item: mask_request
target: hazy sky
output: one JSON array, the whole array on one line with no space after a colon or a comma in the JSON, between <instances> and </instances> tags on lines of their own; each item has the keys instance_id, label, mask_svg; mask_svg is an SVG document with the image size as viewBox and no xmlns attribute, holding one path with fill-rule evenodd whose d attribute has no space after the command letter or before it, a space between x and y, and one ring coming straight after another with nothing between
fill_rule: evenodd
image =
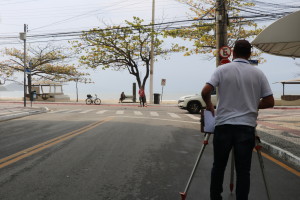
<instances>
[{"instance_id":1,"label":"hazy sky","mask_svg":"<svg viewBox=\"0 0 300 200\"><path fill-rule=\"evenodd\" d=\"M52 33L87 30L94 27L104 27L104 24L121 24L126 20L131 20L133 15L145 19L145 23L149 23L151 19L152 0L46 0L0 0L0 49L10 46L22 49L24 44L18 39L1 39L1 37L12 36L18 37L19 32L23 32L23 25L28 24L29 34ZM181 95L199 93L205 83L210 77L215 68L215 60L208 60L203 56L199 55L195 55L188 57L184 57L182 53L177 53L169 56L168 60L159 59L155 64L154 73L154 93L161 93L161 87L160 85L162 77L167 80L164 89L164 93L165 99L178 99ZM85 98L86 93L99 94L102 99L107 99L118 98L121 92L131 93L132 84L136 79L126 71L121 72L96 70L91 72L91 77L95 83L87 85L79 84L80 98ZM266 75L270 83L276 97L280 97L282 90L282 84L272 84L278 81L299 78L300 71L300 67L295 64L300 60L263 54L267 62L258 66ZM156 22L184 20L188 19L188 7L174 0L156 0ZM75 84L71 83L64 87L65 92L73 97L75 94ZM296 86L286 86L286 93L295 94L300 94L299 84ZM297 0L264 0L264 2L281 3L291 3L300 6ZM28 40L28 44L37 44L32 40ZM263 24L268 25L275 21L268 21ZM13 43L13 45L7 45L7 43Z\"/></svg>"}]
</instances>

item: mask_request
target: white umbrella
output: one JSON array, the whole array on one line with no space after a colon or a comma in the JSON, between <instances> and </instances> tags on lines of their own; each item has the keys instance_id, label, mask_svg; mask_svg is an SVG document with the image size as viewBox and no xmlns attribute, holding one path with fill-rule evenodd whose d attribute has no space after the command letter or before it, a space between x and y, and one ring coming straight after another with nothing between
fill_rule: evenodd
<instances>
[{"instance_id":1,"label":"white umbrella","mask_svg":"<svg viewBox=\"0 0 300 200\"><path fill-rule=\"evenodd\" d=\"M300 10L278 20L269 26L265 29L252 41L252 45L261 50L267 53L282 56L292 57L296 57L300 58Z\"/></svg>"}]
</instances>

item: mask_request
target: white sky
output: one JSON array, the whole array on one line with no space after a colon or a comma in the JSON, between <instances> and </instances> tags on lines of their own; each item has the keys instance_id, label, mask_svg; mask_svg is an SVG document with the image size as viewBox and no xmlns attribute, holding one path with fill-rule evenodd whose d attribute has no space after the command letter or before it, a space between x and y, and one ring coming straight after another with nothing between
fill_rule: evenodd
<instances>
[{"instance_id":1,"label":"white sky","mask_svg":"<svg viewBox=\"0 0 300 200\"><path fill-rule=\"evenodd\" d=\"M19 32L23 32L23 25L28 24L29 34L52 33L87 30L94 27L104 27L103 22L107 24L121 24L126 20L131 20L133 15L145 19L145 23L149 23L151 19L152 0L43 0L0 0L0 36L18 36ZM206 60L202 55L196 55L188 57L183 57L182 53L171 54L168 60L159 59L155 64L154 73L154 93L161 93L161 88L160 84L162 78L167 79L164 89L164 98L177 100L182 95L199 93L205 83L209 78L215 68L215 60ZM96 70L91 77L95 83L87 85L79 84L80 98L84 99L87 93L95 94L99 94L102 99L107 99L118 98L121 92L131 93L132 84L136 79L126 71L121 72ZM283 80L295 79L300 72L300 67L295 64L299 60L263 54L268 62L258 66L266 75L270 83L276 98L281 96L282 90L281 84L272 84L272 83ZM187 6L174 0L156 0L156 22L171 21L188 19L187 15L188 11ZM73 97L75 94L75 84L71 83L64 87L65 92ZM293 94L300 94L299 85L295 86L286 86L286 93ZM285 2L298 2L295 0L266 0L265 2L281 3ZM16 39L12 42L21 42L17 44L12 45L17 48L23 48L22 42ZM0 40L0 50L7 45L1 45L4 41ZM266 26L274 21L268 21Z\"/></svg>"}]
</instances>

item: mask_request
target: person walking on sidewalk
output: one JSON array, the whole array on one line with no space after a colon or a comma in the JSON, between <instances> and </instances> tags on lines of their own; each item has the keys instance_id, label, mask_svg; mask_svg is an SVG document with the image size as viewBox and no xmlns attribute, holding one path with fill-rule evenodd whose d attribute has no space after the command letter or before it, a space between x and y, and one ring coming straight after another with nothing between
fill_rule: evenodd
<instances>
[{"instance_id":1,"label":"person walking on sidewalk","mask_svg":"<svg viewBox=\"0 0 300 200\"><path fill-rule=\"evenodd\" d=\"M142 85L139 90L139 94L140 106L145 107L145 103L146 99L144 89Z\"/></svg>"},{"instance_id":2,"label":"person walking on sidewalk","mask_svg":"<svg viewBox=\"0 0 300 200\"><path fill-rule=\"evenodd\" d=\"M234 154L237 177L236 190L236 200L247 200L250 189L250 175L252 152L255 145L255 130L258 113L258 109L270 108L274 106L274 101L273 94L267 79L263 72L249 63L248 59L250 58L252 45L246 40L237 40L233 50L233 62L221 66L216 69L211 78L204 86L201 93L202 97L206 104L206 109L212 112L216 117L216 121L213 141L214 159L211 175L210 196L211 200L222 200L223 185L224 173L230 152L233 147ZM218 86L218 101L216 113L214 113L214 107L211 101L211 92Z\"/></svg>"}]
</instances>

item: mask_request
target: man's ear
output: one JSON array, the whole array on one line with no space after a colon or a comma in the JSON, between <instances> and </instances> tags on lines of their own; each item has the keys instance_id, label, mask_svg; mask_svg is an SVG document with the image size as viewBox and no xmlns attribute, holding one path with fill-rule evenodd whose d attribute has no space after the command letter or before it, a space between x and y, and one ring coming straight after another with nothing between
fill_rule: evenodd
<instances>
[{"instance_id":1,"label":"man's ear","mask_svg":"<svg viewBox=\"0 0 300 200\"><path fill-rule=\"evenodd\" d=\"M251 57L251 53L253 52L250 52L247 56L247 60Z\"/></svg>"},{"instance_id":2,"label":"man's ear","mask_svg":"<svg viewBox=\"0 0 300 200\"><path fill-rule=\"evenodd\" d=\"M233 50L233 59L237 58L236 57L236 54Z\"/></svg>"}]
</instances>

